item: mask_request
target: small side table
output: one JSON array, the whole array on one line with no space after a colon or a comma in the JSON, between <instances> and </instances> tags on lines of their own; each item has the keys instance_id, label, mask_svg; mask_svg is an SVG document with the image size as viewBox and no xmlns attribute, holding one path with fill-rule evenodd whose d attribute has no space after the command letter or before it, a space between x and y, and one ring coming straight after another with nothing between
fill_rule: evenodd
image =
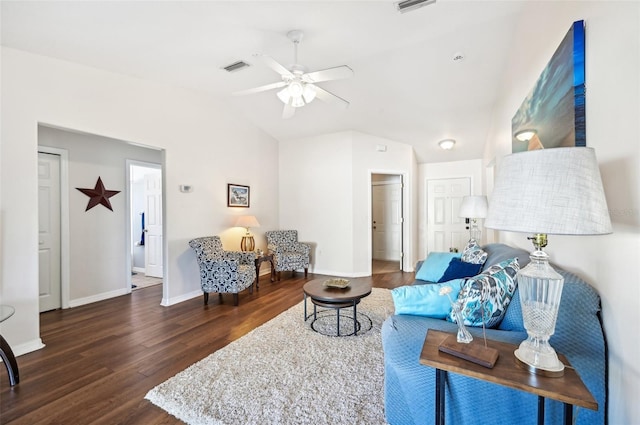
<instances>
[{"instance_id":1,"label":"small side table","mask_svg":"<svg viewBox=\"0 0 640 425\"><path fill-rule=\"evenodd\" d=\"M19 369L13 351L5 339L0 334L0 356L4 363L8 373L11 387L19 383ZM4 305L0 305L0 323L8 319L14 314L15 310L12 306Z\"/></svg>"},{"instance_id":2,"label":"small side table","mask_svg":"<svg viewBox=\"0 0 640 425\"><path fill-rule=\"evenodd\" d=\"M274 283L275 270L273 254L266 254L258 255L256 254L255 264L256 274L256 290L259 289L259 284L260 270L262 262L268 261L271 266L270 281Z\"/></svg>"},{"instance_id":3,"label":"small side table","mask_svg":"<svg viewBox=\"0 0 640 425\"><path fill-rule=\"evenodd\" d=\"M451 372L512 388L538 395L538 425L544 424L544 409L545 397L564 403L564 424L568 425L572 424L573 410L573 405L584 407L593 410L598 410L598 404L575 371L572 367L566 367L563 377L546 377L535 375L516 365L514 353L516 345L495 341L487 340L487 345L499 351L499 356L494 368L490 369L448 354L439 351L439 346L450 333L429 329L427 334L420 357L420 363L436 369L435 390L435 424L444 425L445 413L445 389L446 373ZM571 366L566 357L559 355L559 359L567 366Z\"/></svg>"}]
</instances>

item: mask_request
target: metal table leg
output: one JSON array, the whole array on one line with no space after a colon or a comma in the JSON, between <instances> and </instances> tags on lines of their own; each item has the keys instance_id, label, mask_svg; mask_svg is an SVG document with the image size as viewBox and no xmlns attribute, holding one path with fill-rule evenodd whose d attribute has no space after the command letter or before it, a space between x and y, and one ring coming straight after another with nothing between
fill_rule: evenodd
<instances>
[{"instance_id":1,"label":"metal table leg","mask_svg":"<svg viewBox=\"0 0 640 425\"><path fill-rule=\"evenodd\" d=\"M14 386L19 383L19 371L17 363L14 354L6 340L0 335L0 356L4 363L8 373L9 377L10 385Z\"/></svg>"},{"instance_id":2,"label":"metal table leg","mask_svg":"<svg viewBox=\"0 0 640 425\"><path fill-rule=\"evenodd\" d=\"M540 425L544 425L545 407L545 401L544 397L540 396L538 396L538 413L537 424Z\"/></svg>"},{"instance_id":3,"label":"metal table leg","mask_svg":"<svg viewBox=\"0 0 640 425\"><path fill-rule=\"evenodd\" d=\"M435 372L436 373L435 380L436 391L435 398L435 425L444 425L445 421L445 386L446 370L436 369Z\"/></svg>"},{"instance_id":4,"label":"metal table leg","mask_svg":"<svg viewBox=\"0 0 640 425\"><path fill-rule=\"evenodd\" d=\"M572 425L573 419L573 408L572 404L564 403L564 424L567 425Z\"/></svg>"},{"instance_id":5,"label":"metal table leg","mask_svg":"<svg viewBox=\"0 0 640 425\"><path fill-rule=\"evenodd\" d=\"M357 335L358 328L357 327L357 304L355 300L354 299L353 305L354 319L353 317L354 332L354 336Z\"/></svg>"}]
</instances>

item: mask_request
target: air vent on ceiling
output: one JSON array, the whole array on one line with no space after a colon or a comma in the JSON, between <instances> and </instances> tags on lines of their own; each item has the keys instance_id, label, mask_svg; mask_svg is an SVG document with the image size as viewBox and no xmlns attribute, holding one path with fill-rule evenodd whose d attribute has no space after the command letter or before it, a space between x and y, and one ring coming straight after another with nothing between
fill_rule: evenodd
<instances>
[{"instance_id":1,"label":"air vent on ceiling","mask_svg":"<svg viewBox=\"0 0 640 425\"><path fill-rule=\"evenodd\" d=\"M403 13L411 11L425 6L436 2L436 0L405 0L394 3L398 12Z\"/></svg>"},{"instance_id":2,"label":"air vent on ceiling","mask_svg":"<svg viewBox=\"0 0 640 425\"><path fill-rule=\"evenodd\" d=\"M249 64L243 61L238 61L236 62L231 64L224 67L222 68L228 72L233 72L250 66Z\"/></svg>"}]
</instances>

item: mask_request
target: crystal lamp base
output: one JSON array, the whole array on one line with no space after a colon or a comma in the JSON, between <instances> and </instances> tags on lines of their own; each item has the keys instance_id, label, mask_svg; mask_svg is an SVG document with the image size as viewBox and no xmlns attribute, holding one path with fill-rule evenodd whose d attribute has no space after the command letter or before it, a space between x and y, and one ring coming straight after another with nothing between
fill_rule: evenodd
<instances>
[{"instance_id":1,"label":"crystal lamp base","mask_svg":"<svg viewBox=\"0 0 640 425\"><path fill-rule=\"evenodd\" d=\"M556 353L549 343L550 337L554 334L564 281L564 278L549 265L547 254L540 249L545 243L535 243L537 248L530 256L531 262L517 273L517 277L524 324L528 337L515 352L518 363L532 373L558 377L564 375L564 365L559 361Z\"/></svg>"},{"instance_id":2,"label":"crystal lamp base","mask_svg":"<svg viewBox=\"0 0 640 425\"><path fill-rule=\"evenodd\" d=\"M555 351L548 343L543 347L539 347L531 348L531 341L528 339L521 343L519 348L515 350L514 354L519 365L527 370L531 373L551 377L560 377L564 375L564 364L558 359Z\"/></svg>"}]
</instances>

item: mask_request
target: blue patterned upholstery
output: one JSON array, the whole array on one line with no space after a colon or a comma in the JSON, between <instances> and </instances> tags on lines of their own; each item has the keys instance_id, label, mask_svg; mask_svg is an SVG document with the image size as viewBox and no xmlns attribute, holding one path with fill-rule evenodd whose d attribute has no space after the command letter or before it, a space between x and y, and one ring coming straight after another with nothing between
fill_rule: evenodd
<instances>
[{"instance_id":1,"label":"blue patterned upholstery","mask_svg":"<svg viewBox=\"0 0 640 425\"><path fill-rule=\"evenodd\" d=\"M269 231L265 232L268 244L268 252L274 255L275 272L278 272L278 279L280 279L280 271L294 271L300 269L304 269L306 278L310 261L310 245L298 242L298 237L297 230L281 230L279 231Z\"/></svg>"},{"instance_id":2,"label":"blue patterned upholstery","mask_svg":"<svg viewBox=\"0 0 640 425\"><path fill-rule=\"evenodd\" d=\"M238 306L238 293L247 288L252 289L252 285L256 277L255 266L255 256L254 252L225 251L218 235L193 239L189 243L190 247L195 251L200 270L201 287L204 293L205 306L208 302L208 294L212 292L224 293L234 293L234 304Z\"/></svg>"},{"instance_id":3,"label":"blue patterned upholstery","mask_svg":"<svg viewBox=\"0 0 640 425\"><path fill-rule=\"evenodd\" d=\"M385 412L387 421L392 425L419 424L429 424L434 422L435 386L435 370L418 362L428 328L456 333L458 325L444 320L418 316L402 315L392 315L384 322L382 328L382 340L384 352L385 388ZM566 356L598 403L598 411L574 407L574 420L577 425L606 424L607 400L607 350L600 315L600 298L593 288L578 276L553 266L565 279L555 332L549 341L557 352ZM445 386L446 408L446 423L459 425L493 423L522 424L534 423L537 415L537 397L531 394L448 372ZM527 336L523 325L519 293L517 288L503 320L497 329L486 329L487 338L518 345ZM485 268L515 256L523 267L528 263L528 255L525 251L500 244L490 244L482 248L489 253ZM562 423L563 413L563 403L546 399L545 423L552 424ZM482 328L467 328L477 338L482 339Z\"/></svg>"}]
</instances>

